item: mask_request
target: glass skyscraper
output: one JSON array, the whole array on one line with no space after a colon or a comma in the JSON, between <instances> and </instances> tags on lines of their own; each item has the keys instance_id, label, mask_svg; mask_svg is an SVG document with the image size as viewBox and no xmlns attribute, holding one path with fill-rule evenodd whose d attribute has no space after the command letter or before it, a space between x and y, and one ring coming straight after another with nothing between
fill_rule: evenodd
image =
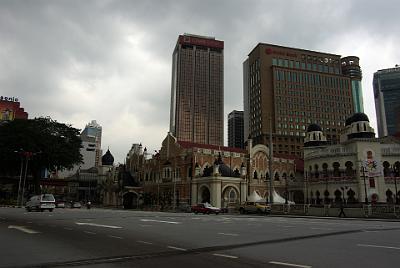
<instances>
[{"instance_id":1,"label":"glass skyscraper","mask_svg":"<svg viewBox=\"0 0 400 268\"><path fill-rule=\"evenodd\" d=\"M380 70L374 73L373 86L374 90L375 106L377 119L378 133L379 137L390 136L395 134L400 131L399 126L400 122L400 68L397 64L396 67L387 69Z\"/></svg>"}]
</instances>

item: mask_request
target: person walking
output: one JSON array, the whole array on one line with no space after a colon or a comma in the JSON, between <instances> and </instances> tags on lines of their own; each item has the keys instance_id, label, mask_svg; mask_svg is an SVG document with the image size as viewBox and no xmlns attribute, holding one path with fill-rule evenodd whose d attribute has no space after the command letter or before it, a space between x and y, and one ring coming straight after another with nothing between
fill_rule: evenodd
<instances>
[{"instance_id":1,"label":"person walking","mask_svg":"<svg viewBox=\"0 0 400 268\"><path fill-rule=\"evenodd\" d=\"M343 217L346 217L344 210L344 205L342 201L340 204L340 212L338 216L338 217L342 217L343 214Z\"/></svg>"}]
</instances>

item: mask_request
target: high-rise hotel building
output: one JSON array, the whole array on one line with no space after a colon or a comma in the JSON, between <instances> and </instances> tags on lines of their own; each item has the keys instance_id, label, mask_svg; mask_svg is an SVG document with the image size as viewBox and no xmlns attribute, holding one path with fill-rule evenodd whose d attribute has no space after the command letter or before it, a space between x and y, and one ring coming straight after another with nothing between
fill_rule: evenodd
<instances>
[{"instance_id":1,"label":"high-rise hotel building","mask_svg":"<svg viewBox=\"0 0 400 268\"><path fill-rule=\"evenodd\" d=\"M260 43L252 50L243 64L244 80L244 102L245 138L251 136L255 144L259 143L268 145L270 129L272 127L274 153L296 155L301 157L305 133L308 125L312 123L320 125L327 137L328 143L338 143L340 138L340 131L344 126L345 120L356 111L356 105L362 112L362 95L360 83L352 83L353 80L361 81L361 71L358 65L358 57L341 58L341 56L333 54Z\"/></svg>"},{"instance_id":2,"label":"high-rise hotel building","mask_svg":"<svg viewBox=\"0 0 400 268\"><path fill-rule=\"evenodd\" d=\"M170 132L180 141L187 141L196 143L216 145L223 145L224 132L223 134L224 120L223 116L224 108L224 86L223 82L224 74L223 72L224 62L223 52L224 48L224 42L211 37L200 36L185 34L179 36L173 55L170 118Z\"/></svg>"},{"instance_id":3,"label":"high-rise hotel building","mask_svg":"<svg viewBox=\"0 0 400 268\"><path fill-rule=\"evenodd\" d=\"M397 64L396 67L387 69L380 70L374 73L373 84L375 102L375 106L377 119L378 133L379 137L390 136L400 132L400 68Z\"/></svg>"}]
</instances>

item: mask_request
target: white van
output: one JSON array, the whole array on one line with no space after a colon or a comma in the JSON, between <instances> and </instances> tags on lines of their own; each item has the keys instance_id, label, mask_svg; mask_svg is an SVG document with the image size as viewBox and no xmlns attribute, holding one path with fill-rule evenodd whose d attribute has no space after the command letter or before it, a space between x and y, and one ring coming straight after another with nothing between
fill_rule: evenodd
<instances>
[{"instance_id":1,"label":"white van","mask_svg":"<svg viewBox=\"0 0 400 268\"><path fill-rule=\"evenodd\" d=\"M51 194L42 194L40 195L32 196L26 204L26 210L29 211L35 210L40 211L49 210L51 213L55 207L55 199L53 195Z\"/></svg>"}]
</instances>

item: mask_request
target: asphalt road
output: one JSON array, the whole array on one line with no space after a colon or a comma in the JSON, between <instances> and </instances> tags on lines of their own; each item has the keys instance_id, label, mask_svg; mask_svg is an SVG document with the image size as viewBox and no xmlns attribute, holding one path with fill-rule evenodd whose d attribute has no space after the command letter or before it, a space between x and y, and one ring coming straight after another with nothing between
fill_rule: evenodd
<instances>
[{"instance_id":1,"label":"asphalt road","mask_svg":"<svg viewBox=\"0 0 400 268\"><path fill-rule=\"evenodd\" d=\"M171 213L94 209L57 209L52 212L27 212L21 208L0 208L0 267L146 267L229 267L359 267L400 267L400 222L372 221L345 219L294 218L270 216L244 215L196 215L188 213Z\"/></svg>"}]
</instances>

